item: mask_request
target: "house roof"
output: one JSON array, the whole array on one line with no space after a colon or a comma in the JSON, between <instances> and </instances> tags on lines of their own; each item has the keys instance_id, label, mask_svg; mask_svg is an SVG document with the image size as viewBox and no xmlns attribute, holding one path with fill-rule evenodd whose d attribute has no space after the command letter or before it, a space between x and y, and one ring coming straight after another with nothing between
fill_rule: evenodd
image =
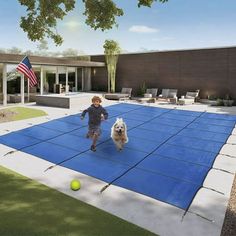
<instances>
[{"instance_id":1,"label":"house roof","mask_svg":"<svg viewBox=\"0 0 236 236\"><path fill-rule=\"evenodd\" d=\"M105 65L105 63L104 62L84 61L80 60L76 60L76 58L60 58L54 57L36 56L28 56L30 60L31 64L36 65L56 66L78 67L104 67ZM10 54L0 53L0 63L15 64L19 64L19 62L23 59L25 55L14 54Z\"/></svg>"}]
</instances>

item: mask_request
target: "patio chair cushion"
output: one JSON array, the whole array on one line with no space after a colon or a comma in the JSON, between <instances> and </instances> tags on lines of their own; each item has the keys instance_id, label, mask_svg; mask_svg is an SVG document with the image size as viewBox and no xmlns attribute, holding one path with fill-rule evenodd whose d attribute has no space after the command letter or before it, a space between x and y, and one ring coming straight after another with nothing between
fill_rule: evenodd
<instances>
[{"instance_id":1,"label":"patio chair cushion","mask_svg":"<svg viewBox=\"0 0 236 236\"><path fill-rule=\"evenodd\" d=\"M196 98L198 96L199 92L199 90L195 91L197 92L187 92L185 98Z\"/></svg>"},{"instance_id":2,"label":"patio chair cushion","mask_svg":"<svg viewBox=\"0 0 236 236\"><path fill-rule=\"evenodd\" d=\"M131 97L132 88L122 88L121 93L124 94L129 94Z\"/></svg>"},{"instance_id":3,"label":"patio chair cushion","mask_svg":"<svg viewBox=\"0 0 236 236\"><path fill-rule=\"evenodd\" d=\"M170 89L162 89L162 93L158 96L161 98L168 98L169 90Z\"/></svg>"},{"instance_id":4,"label":"patio chair cushion","mask_svg":"<svg viewBox=\"0 0 236 236\"><path fill-rule=\"evenodd\" d=\"M130 97L129 94L115 93L108 93L110 94L106 94L103 96L107 99L116 100L118 100L122 98L129 98Z\"/></svg>"},{"instance_id":5,"label":"patio chair cushion","mask_svg":"<svg viewBox=\"0 0 236 236\"><path fill-rule=\"evenodd\" d=\"M103 96L107 99L115 100L119 100L123 98L125 98L129 99L131 96L132 88L122 88L121 93L108 93Z\"/></svg>"},{"instance_id":6,"label":"patio chair cushion","mask_svg":"<svg viewBox=\"0 0 236 236\"><path fill-rule=\"evenodd\" d=\"M154 99L157 95L158 89L159 88L149 88L151 89L146 89L146 94L151 94Z\"/></svg>"},{"instance_id":7,"label":"patio chair cushion","mask_svg":"<svg viewBox=\"0 0 236 236\"><path fill-rule=\"evenodd\" d=\"M144 98L152 98L152 94L150 93L145 93L144 96Z\"/></svg>"},{"instance_id":8,"label":"patio chair cushion","mask_svg":"<svg viewBox=\"0 0 236 236\"><path fill-rule=\"evenodd\" d=\"M169 89L169 93L168 96L169 98L173 98L177 97L177 91L179 90L175 89Z\"/></svg>"},{"instance_id":9,"label":"patio chair cushion","mask_svg":"<svg viewBox=\"0 0 236 236\"><path fill-rule=\"evenodd\" d=\"M194 102L194 98L181 98L178 100L178 104L181 105L187 105L194 104L195 100Z\"/></svg>"}]
</instances>

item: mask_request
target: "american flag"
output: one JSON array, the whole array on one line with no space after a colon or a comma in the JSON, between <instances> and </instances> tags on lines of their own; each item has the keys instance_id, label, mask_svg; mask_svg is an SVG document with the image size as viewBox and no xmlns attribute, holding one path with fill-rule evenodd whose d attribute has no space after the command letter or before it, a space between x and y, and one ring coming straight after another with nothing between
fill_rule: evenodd
<instances>
[{"instance_id":1,"label":"american flag","mask_svg":"<svg viewBox=\"0 0 236 236\"><path fill-rule=\"evenodd\" d=\"M37 78L33 70L32 69L31 63L30 62L28 56L26 56L19 64L16 69L22 73L29 79L30 87L32 87L37 84Z\"/></svg>"}]
</instances>

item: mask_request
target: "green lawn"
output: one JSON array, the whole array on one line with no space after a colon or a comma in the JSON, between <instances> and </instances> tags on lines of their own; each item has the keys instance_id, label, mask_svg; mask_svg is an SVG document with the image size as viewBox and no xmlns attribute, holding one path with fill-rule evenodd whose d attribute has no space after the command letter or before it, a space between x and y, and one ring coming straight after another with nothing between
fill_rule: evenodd
<instances>
[{"instance_id":1,"label":"green lawn","mask_svg":"<svg viewBox=\"0 0 236 236\"><path fill-rule=\"evenodd\" d=\"M139 236L155 235L135 225L129 223L121 219L66 195L30 179L27 178L0 166L0 235L5 236L63 236L117 236Z\"/></svg>"},{"instance_id":2,"label":"green lawn","mask_svg":"<svg viewBox=\"0 0 236 236\"><path fill-rule=\"evenodd\" d=\"M38 109L22 107L10 107L12 108L1 109L0 112L3 113L9 114L9 112L13 112L13 115L8 117L10 118L4 121L14 121L19 120L32 118L42 116L44 116L48 114L43 111Z\"/></svg>"}]
</instances>

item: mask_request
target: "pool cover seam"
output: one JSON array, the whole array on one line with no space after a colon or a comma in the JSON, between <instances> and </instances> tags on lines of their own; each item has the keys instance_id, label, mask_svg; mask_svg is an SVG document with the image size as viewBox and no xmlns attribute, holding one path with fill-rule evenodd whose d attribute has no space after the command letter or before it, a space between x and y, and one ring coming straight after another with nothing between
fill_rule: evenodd
<instances>
[{"instance_id":1,"label":"pool cover seam","mask_svg":"<svg viewBox=\"0 0 236 236\"><path fill-rule=\"evenodd\" d=\"M229 135L233 135L231 131L231 134L225 133L221 133L213 131L206 131L204 130L206 132L217 134L223 134L229 136ZM148 131L154 131L150 129L141 127L141 129L147 130ZM202 130L204 129L200 129L192 128L188 128L186 129L198 130ZM164 132L164 131L162 131L154 130L156 132ZM172 133L171 133L167 131L166 130L165 133L174 134ZM167 125L170 126L175 127L177 126ZM234 128L236 128L236 127L233 127L232 131Z\"/></svg>"},{"instance_id":2,"label":"pool cover seam","mask_svg":"<svg viewBox=\"0 0 236 236\"><path fill-rule=\"evenodd\" d=\"M202 128L198 128L198 130L202 130L208 132L210 132L218 134L228 134L226 135L232 134L232 131L235 127L236 129L236 127L232 126L233 127L229 126L223 126L211 124L202 124L205 125L220 127L224 127L233 129L231 131L231 133L225 132L219 132L207 130L207 131ZM170 124L165 123L160 120L159 122L151 122L154 124L156 123L169 126L173 127L182 128L181 126ZM201 124L203 123L193 122L197 124ZM197 129L195 128L189 127L189 129ZM172 119L173 121L177 121L178 120ZM185 121L188 122L190 121ZM144 127L143 129L145 129Z\"/></svg>"},{"instance_id":3,"label":"pool cover seam","mask_svg":"<svg viewBox=\"0 0 236 236\"><path fill-rule=\"evenodd\" d=\"M179 182L184 182L196 185L197 186L199 186L199 183L194 182L186 179L181 179L177 177L168 175L161 172L156 172L158 171L148 169L143 167L136 167L136 169L142 170L146 172L151 172L151 173L166 177L176 180L181 181Z\"/></svg>"},{"instance_id":4,"label":"pool cover seam","mask_svg":"<svg viewBox=\"0 0 236 236\"><path fill-rule=\"evenodd\" d=\"M200 151L208 152L211 153L218 154L221 152L215 152L201 149L197 148L195 148L187 146L182 146L171 143L168 143L168 145L172 145L173 146L186 148L195 150ZM223 146L222 146L220 150L221 150ZM225 144L224 142L223 145Z\"/></svg>"},{"instance_id":5,"label":"pool cover seam","mask_svg":"<svg viewBox=\"0 0 236 236\"><path fill-rule=\"evenodd\" d=\"M214 120L226 121L231 122L236 122L236 115L234 120L223 119L221 118L210 118L203 116L202 119L211 120L213 119ZM178 112L178 114L173 112L174 113L169 113L177 116L190 117L188 116L193 117L199 117L197 116L192 116L188 114L188 115L183 114L179 114ZM183 111L185 110L176 109L176 111ZM206 112L208 113L204 113L207 114L216 114L214 113ZM197 113L201 113L203 112L199 112ZM219 115L223 115L225 114L221 114ZM170 118L168 119L172 119L174 118ZM182 119L178 119L176 120L180 120ZM230 116L232 116L231 114Z\"/></svg>"},{"instance_id":6,"label":"pool cover seam","mask_svg":"<svg viewBox=\"0 0 236 236\"><path fill-rule=\"evenodd\" d=\"M182 162L190 163L198 166L207 167L211 167L209 166L208 166L194 162L189 161L185 160L183 160L176 158L168 156L166 156L163 154L157 154L153 153L150 155L161 156L159 157L164 158L176 160Z\"/></svg>"},{"instance_id":7,"label":"pool cover seam","mask_svg":"<svg viewBox=\"0 0 236 236\"><path fill-rule=\"evenodd\" d=\"M16 150L14 151L13 152L19 151L21 151L25 149L36 145L42 143L49 141L53 139L61 136L66 134L70 134L69 133L81 128L83 128L81 127L79 128L77 128L67 132L63 133L60 134L56 136L45 140L41 140L28 135L22 134L20 134L20 135L33 138L38 140L41 141L27 146L25 146L23 147L18 149L14 149ZM9 154L12 153L12 151L11 151L9 152L3 155L5 156L9 153ZM51 128L50 130L52 130Z\"/></svg>"},{"instance_id":8,"label":"pool cover seam","mask_svg":"<svg viewBox=\"0 0 236 236\"><path fill-rule=\"evenodd\" d=\"M196 139L204 141L209 141L217 143L223 143L223 144L226 142L213 140L209 139L205 139L200 137L196 137L180 134L176 135L179 136L183 136L181 137ZM147 139L140 137L136 137L136 136L131 134L130 136L129 134L129 136L138 138L147 140L152 141L151 139L145 138ZM160 131L159 133L163 133L167 134L166 133L170 134L172 133L164 132ZM151 131L153 130L149 130L147 131ZM156 130L155 132L157 132Z\"/></svg>"}]
</instances>

